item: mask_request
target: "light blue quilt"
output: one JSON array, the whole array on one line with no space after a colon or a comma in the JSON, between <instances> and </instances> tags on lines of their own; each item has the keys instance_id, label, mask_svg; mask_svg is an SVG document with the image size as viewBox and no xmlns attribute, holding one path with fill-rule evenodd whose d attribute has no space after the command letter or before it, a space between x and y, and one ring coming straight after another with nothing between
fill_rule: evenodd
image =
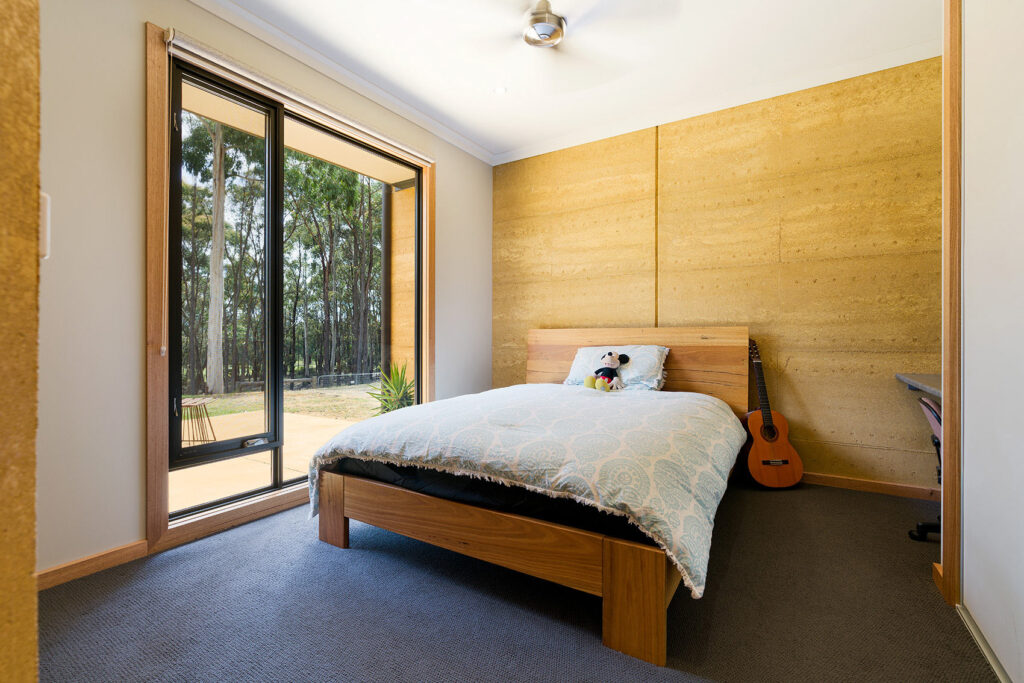
<instances>
[{"instance_id":1,"label":"light blue quilt","mask_svg":"<svg viewBox=\"0 0 1024 683\"><path fill-rule=\"evenodd\" d=\"M681 573L694 598L703 595L715 513L726 488L727 479L746 434L727 403L704 394L654 391L600 392L582 387L547 384L520 385L413 406L363 421L340 432L315 454L309 467L312 514L318 511L318 478L321 468L343 457L422 467L518 486L554 497L566 497L627 518L664 549Z\"/></svg>"}]
</instances>

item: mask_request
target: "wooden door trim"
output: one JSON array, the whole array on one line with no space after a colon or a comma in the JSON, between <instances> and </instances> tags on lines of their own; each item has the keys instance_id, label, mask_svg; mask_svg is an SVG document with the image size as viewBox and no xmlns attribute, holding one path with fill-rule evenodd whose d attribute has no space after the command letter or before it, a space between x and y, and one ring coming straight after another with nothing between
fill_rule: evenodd
<instances>
[{"instance_id":1,"label":"wooden door trim","mask_svg":"<svg viewBox=\"0 0 1024 683\"><path fill-rule=\"evenodd\" d=\"M421 165L422 199L422 253L421 274L422 280L421 303L421 356L419 360L421 371L419 378L422 402L434 401L436 396L435 385L435 253L436 163Z\"/></svg>"},{"instance_id":2,"label":"wooden door trim","mask_svg":"<svg viewBox=\"0 0 1024 683\"><path fill-rule=\"evenodd\" d=\"M151 546L150 552L159 552L280 512L308 503L308 485L304 482L220 507L171 523L157 544Z\"/></svg>"},{"instance_id":3,"label":"wooden door trim","mask_svg":"<svg viewBox=\"0 0 1024 683\"><path fill-rule=\"evenodd\" d=\"M147 382L146 425L147 436L146 477L146 539L149 551L153 550L168 529L169 512L168 491L169 459L168 408L169 364L167 353L167 269L165 256L167 235L169 176L169 58L166 46L164 29L151 23L145 23L146 62L146 298L146 360Z\"/></svg>"},{"instance_id":4,"label":"wooden door trim","mask_svg":"<svg viewBox=\"0 0 1024 683\"><path fill-rule=\"evenodd\" d=\"M962 215L962 0L945 0L943 66L943 155L942 182L943 280L942 385L943 407L942 442L942 540L941 565L934 568L933 576L945 600L950 604L958 604L961 599L961 505L962 443L961 423L962 293L961 269Z\"/></svg>"}]
</instances>

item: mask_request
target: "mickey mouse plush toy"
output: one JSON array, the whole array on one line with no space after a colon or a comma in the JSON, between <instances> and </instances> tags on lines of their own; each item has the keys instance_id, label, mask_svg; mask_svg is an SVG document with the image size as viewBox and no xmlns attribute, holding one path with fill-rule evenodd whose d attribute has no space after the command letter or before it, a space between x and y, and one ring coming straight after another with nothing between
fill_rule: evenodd
<instances>
[{"instance_id":1,"label":"mickey mouse plush toy","mask_svg":"<svg viewBox=\"0 0 1024 683\"><path fill-rule=\"evenodd\" d=\"M592 376L585 377L584 385L589 388L593 388L603 391L622 389L624 385L618 374L618 367L629 362L629 357L625 354L619 354L613 351L609 351L601 357L602 367L596 369Z\"/></svg>"}]
</instances>

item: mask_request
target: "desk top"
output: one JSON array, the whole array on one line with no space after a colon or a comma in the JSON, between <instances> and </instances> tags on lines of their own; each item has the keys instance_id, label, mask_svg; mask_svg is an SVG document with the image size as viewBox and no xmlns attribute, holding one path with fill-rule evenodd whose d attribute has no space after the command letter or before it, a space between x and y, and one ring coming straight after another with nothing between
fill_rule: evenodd
<instances>
[{"instance_id":1,"label":"desk top","mask_svg":"<svg viewBox=\"0 0 1024 683\"><path fill-rule=\"evenodd\" d=\"M895 378L904 383L912 390L921 391L941 399L941 374L903 373L896 373Z\"/></svg>"}]
</instances>

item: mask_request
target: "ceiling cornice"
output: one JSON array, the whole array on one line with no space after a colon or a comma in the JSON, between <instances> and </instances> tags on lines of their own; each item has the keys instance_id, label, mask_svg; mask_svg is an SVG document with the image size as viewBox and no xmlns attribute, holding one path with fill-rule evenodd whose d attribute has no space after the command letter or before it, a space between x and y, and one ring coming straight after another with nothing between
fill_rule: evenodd
<instances>
[{"instance_id":1,"label":"ceiling cornice","mask_svg":"<svg viewBox=\"0 0 1024 683\"><path fill-rule=\"evenodd\" d=\"M475 157L493 166L496 162L496 155L474 141L457 132L394 95L356 74L304 42L266 21L230 0L188 0L192 3L283 53L305 64L347 88L400 116Z\"/></svg>"}]
</instances>

